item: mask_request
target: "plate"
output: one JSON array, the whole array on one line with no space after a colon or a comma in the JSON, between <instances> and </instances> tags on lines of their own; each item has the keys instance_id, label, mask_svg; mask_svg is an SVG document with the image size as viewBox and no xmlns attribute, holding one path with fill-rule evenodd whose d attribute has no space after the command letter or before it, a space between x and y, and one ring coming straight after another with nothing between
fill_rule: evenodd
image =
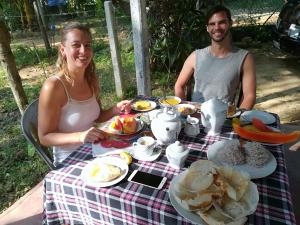
<instances>
[{"instance_id":1,"label":"plate","mask_svg":"<svg viewBox=\"0 0 300 225\"><path fill-rule=\"evenodd\" d=\"M246 111L241 114L240 118L242 122L252 122L252 118L254 118L254 117L260 120L265 124L271 124L276 122L276 118L272 115L269 113L262 111L257 110L254 110L250 111Z\"/></svg>"},{"instance_id":2,"label":"plate","mask_svg":"<svg viewBox=\"0 0 300 225\"><path fill-rule=\"evenodd\" d=\"M129 153L131 154L133 158L141 161L155 161L160 155L162 151L162 147L158 146L154 147L154 148L153 152L151 156L142 157L137 155L136 153L135 155L135 150L133 147L132 149Z\"/></svg>"},{"instance_id":3,"label":"plate","mask_svg":"<svg viewBox=\"0 0 300 225\"><path fill-rule=\"evenodd\" d=\"M196 107L194 105L190 104L179 104L175 106L175 107L179 113L183 116L191 115L192 114L196 112ZM182 112L183 109L184 111L187 107L188 109L189 110L185 112L185 111Z\"/></svg>"},{"instance_id":4,"label":"plate","mask_svg":"<svg viewBox=\"0 0 300 225\"><path fill-rule=\"evenodd\" d=\"M172 106L177 105L181 103L181 99L179 97L175 96L166 96L165 98L163 97L159 99L159 103L164 106Z\"/></svg>"},{"instance_id":5,"label":"plate","mask_svg":"<svg viewBox=\"0 0 300 225\"><path fill-rule=\"evenodd\" d=\"M144 122L141 120L137 118L136 117L137 124L137 128L136 132L130 134L120 133L120 131L116 130L112 130L110 127L112 121L113 123L114 117L109 120L103 123L97 125L97 128L109 134L112 134L118 136L125 136L123 137L135 135L139 133L143 130L144 126Z\"/></svg>"},{"instance_id":6,"label":"plate","mask_svg":"<svg viewBox=\"0 0 300 225\"><path fill-rule=\"evenodd\" d=\"M151 110L157 107L155 106L157 105L154 101L144 100L138 100L134 102L133 103L131 106L132 109L136 111L142 112L146 112ZM150 106L144 109L139 109L138 107L138 103L140 102L145 102L150 104Z\"/></svg>"},{"instance_id":7,"label":"plate","mask_svg":"<svg viewBox=\"0 0 300 225\"><path fill-rule=\"evenodd\" d=\"M182 172L173 178L170 184L168 192L169 194L169 198L172 205L179 214L188 220L196 224L205 225L207 224L200 216L195 213L192 212L187 210L181 205L180 200L175 194L176 190L176 186L178 182L180 182L187 171L187 170ZM255 212L259 199L259 192L258 192L256 184L250 181L249 186L249 191L247 197L247 201L252 206L248 206L247 209L248 211L243 215L241 216L246 216L251 214ZM234 224L234 221L232 221L232 224Z\"/></svg>"},{"instance_id":8,"label":"plate","mask_svg":"<svg viewBox=\"0 0 300 225\"><path fill-rule=\"evenodd\" d=\"M185 171L184 171L173 178L170 184L169 191L168 190L169 196L169 198L172 205L179 214L188 220L196 224L206 225L205 221L198 215L195 213L188 211L182 207L180 203L176 200L175 191L176 184L181 180L184 175Z\"/></svg>"},{"instance_id":9,"label":"plate","mask_svg":"<svg viewBox=\"0 0 300 225\"><path fill-rule=\"evenodd\" d=\"M274 156L270 153L271 156L267 164L266 164L262 167L254 167L247 164L237 165L234 166L230 165L229 166L233 167L235 170L242 171L249 173L251 179L263 178L273 173L275 170L277 166L277 162ZM224 141L219 141L210 146L207 151L207 158L212 161L219 165L229 165L227 164L219 161L217 157L217 155L218 151L222 151L224 144L227 140L222 140Z\"/></svg>"},{"instance_id":10,"label":"plate","mask_svg":"<svg viewBox=\"0 0 300 225\"><path fill-rule=\"evenodd\" d=\"M125 178L128 172L128 166L126 162L122 159L118 157L106 156L108 157L105 157L97 158L89 162L83 169L81 173L81 179L88 185L96 187L107 187L116 184ZM111 181L107 182L96 182L92 180L89 178L89 174L92 168L95 164L103 164L101 163L105 163L113 165L119 167L121 170L122 175Z\"/></svg>"}]
</instances>

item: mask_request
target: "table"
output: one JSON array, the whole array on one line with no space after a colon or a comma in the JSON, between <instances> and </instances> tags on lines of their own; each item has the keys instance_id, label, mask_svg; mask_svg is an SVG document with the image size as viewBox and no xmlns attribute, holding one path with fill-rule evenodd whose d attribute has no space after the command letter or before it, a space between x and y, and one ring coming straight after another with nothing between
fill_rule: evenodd
<instances>
[{"instance_id":1,"label":"table","mask_svg":"<svg viewBox=\"0 0 300 225\"><path fill-rule=\"evenodd\" d=\"M97 188L87 185L80 179L80 175L83 168L92 157L91 145L84 145L76 151L71 154L64 162L64 167L60 169L49 172L44 179L44 224L146 224L193 224L189 221L178 214L171 204L168 195L168 189L172 178L181 172L168 166L168 162L163 150L163 152L159 159L153 162L146 162L134 160L129 168L129 172L126 178L119 183L113 186L104 188ZM284 145L277 146L267 146L277 160L277 167L274 173L265 178L252 180L256 183L260 195L259 203L256 212L248 217L248 224L296 224L289 188L289 184L284 155ZM191 151L186 161L185 167L187 167L193 162L199 159L206 159L206 152L209 146L217 141L235 138L236 134L232 131L232 127L224 125L221 136L206 136L202 131L197 137L187 137L182 131L179 136L179 140ZM154 189L126 181L128 177L134 169L136 169L167 177L167 181L164 187L160 190ZM277 125L279 125L279 119L277 116Z\"/></svg>"}]
</instances>

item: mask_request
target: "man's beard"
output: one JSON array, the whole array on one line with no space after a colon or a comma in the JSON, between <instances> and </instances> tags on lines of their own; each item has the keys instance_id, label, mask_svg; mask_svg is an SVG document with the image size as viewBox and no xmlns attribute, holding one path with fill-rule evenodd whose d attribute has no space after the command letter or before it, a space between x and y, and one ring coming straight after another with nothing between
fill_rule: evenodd
<instances>
[{"instance_id":1,"label":"man's beard","mask_svg":"<svg viewBox=\"0 0 300 225\"><path fill-rule=\"evenodd\" d=\"M215 38L214 39L213 34L209 34L211 38L213 41L218 43L223 41L229 34L229 30L227 30L221 38Z\"/></svg>"}]
</instances>

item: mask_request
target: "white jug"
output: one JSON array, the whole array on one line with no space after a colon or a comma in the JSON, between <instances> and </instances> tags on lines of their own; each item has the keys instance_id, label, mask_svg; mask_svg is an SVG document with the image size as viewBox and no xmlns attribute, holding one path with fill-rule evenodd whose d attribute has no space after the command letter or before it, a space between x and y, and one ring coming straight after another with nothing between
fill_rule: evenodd
<instances>
[{"instance_id":1,"label":"white jug","mask_svg":"<svg viewBox=\"0 0 300 225\"><path fill-rule=\"evenodd\" d=\"M195 136L199 134L200 133L199 120L198 118L192 117L189 115L188 115L185 126L184 131L186 135L191 136Z\"/></svg>"},{"instance_id":2,"label":"white jug","mask_svg":"<svg viewBox=\"0 0 300 225\"><path fill-rule=\"evenodd\" d=\"M201 122L202 124L205 128L205 132L209 135L218 135L220 132L226 118L227 112L228 104L216 98L212 98L201 105Z\"/></svg>"}]
</instances>

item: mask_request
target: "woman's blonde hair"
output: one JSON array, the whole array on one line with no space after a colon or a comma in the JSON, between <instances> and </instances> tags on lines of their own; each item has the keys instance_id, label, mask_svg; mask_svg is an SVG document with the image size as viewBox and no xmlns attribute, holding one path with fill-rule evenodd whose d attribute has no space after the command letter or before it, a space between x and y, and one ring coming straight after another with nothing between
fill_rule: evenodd
<instances>
[{"instance_id":1,"label":"woman's blonde hair","mask_svg":"<svg viewBox=\"0 0 300 225\"><path fill-rule=\"evenodd\" d=\"M90 38L92 41L92 35L90 29L84 25L80 23L76 22L73 22L69 23L61 29L60 33L61 37L61 45L65 44L66 39L66 35L71 31L76 29L81 31L87 34ZM94 92L99 89L99 83L98 79L96 75L95 62L94 64L93 58L85 70L85 77L89 86ZM59 72L65 76L67 80L73 80L69 72L66 59L63 56L59 50L58 53L58 58L56 64L56 65L59 69Z\"/></svg>"}]
</instances>

